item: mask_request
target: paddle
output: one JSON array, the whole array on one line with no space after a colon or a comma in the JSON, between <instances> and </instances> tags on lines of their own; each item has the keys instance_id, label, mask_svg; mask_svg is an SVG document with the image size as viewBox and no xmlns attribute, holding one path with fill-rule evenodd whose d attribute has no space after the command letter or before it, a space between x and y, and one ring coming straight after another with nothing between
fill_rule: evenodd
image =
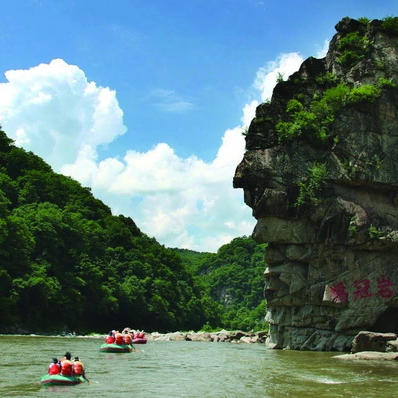
<instances>
[{"instance_id":1,"label":"paddle","mask_svg":"<svg viewBox=\"0 0 398 398\"><path fill-rule=\"evenodd\" d=\"M89 379L84 375L86 374L82 374L82 377L90 384L91 383Z\"/></svg>"}]
</instances>

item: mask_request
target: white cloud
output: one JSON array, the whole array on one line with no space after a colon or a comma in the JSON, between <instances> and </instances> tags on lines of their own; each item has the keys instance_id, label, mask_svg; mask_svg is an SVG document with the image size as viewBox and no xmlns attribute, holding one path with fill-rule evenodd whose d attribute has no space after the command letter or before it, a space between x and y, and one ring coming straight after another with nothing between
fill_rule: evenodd
<instances>
[{"instance_id":1,"label":"white cloud","mask_svg":"<svg viewBox=\"0 0 398 398\"><path fill-rule=\"evenodd\" d=\"M245 144L242 132L249 124L254 115L257 99L246 105L242 111L242 125L225 131L214 159L208 163L196 157L180 158L167 143L158 143L148 152L139 152L131 148L116 158L109 158L99 161L99 154L102 146L110 143L126 131L123 121L123 113L118 104L115 91L98 86L93 82L88 82L84 71L57 58L48 64L42 64L27 70L6 71L7 83L0 84L0 119L4 130L19 145L34 152L51 165L56 172L61 172L92 188L93 194L111 207L114 213L132 217L142 231L168 247L188 248L200 251L215 251L222 245L239 236L251 234L255 223L250 210L243 202L243 192L232 188L232 181L236 168L243 156ZM255 86L262 100L270 97L278 72L288 75L298 69L301 58L297 53L283 55L257 72ZM175 109L188 109L192 104L170 91L156 92L165 103L174 104Z\"/></svg>"},{"instance_id":2,"label":"white cloud","mask_svg":"<svg viewBox=\"0 0 398 398\"><path fill-rule=\"evenodd\" d=\"M243 192L232 188L232 179L237 165L241 161L244 149L244 141L241 133L242 128L226 131L216 157L212 162L207 163L194 156L183 159L178 157L170 146L161 142L148 152L142 153L131 150L127 151L122 161L111 158L95 164L95 160L91 160L91 165L87 166L88 158L83 156L80 163L64 167L63 172L81 181L84 185L93 187L93 192L97 193L106 192L108 196L105 202L114 209L115 213L120 213L131 216L142 230L168 246L189 248L204 251L215 251L223 244L238 236L251 234L254 224L250 211L242 202ZM81 173L82 169L91 171L83 182ZM140 201L139 206L131 206L131 200ZM122 200L126 203L121 206Z\"/></svg>"},{"instance_id":3,"label":"white cloud","mask_svg":"<svg viewBox=\"0 0 398 398\"><path fill-rule=\"evenodd\" d=\"M316 54L316 58L324 58L326 55L329 48L330 42L329 40L325 40L322 47L318 49L317 53Z\"/></svg>"},{"instance_id":4,"label":"white cloud","mask_svg":"<svg viewBox=\"0 0 398 398\"><path fill-rule=\"evenodd\" d=\"M253 83L253 87L255 91L255 98L249 103L244 106L243 111L243 115L241 119L243 128L249 126L251 121L254 117L257 106L262 102L271 100L273 91L279 77L282 76L285 81L291 74L292 74L298 70L304 60L302 56L295 52L293 53L280 54L276 60L268 62L265 66L259 68Z\"/></svg>"},{"instance_id":5,"label":"white cloud","mask_svg":"<svg viewBox=\"0 0 398 398\"><path fill-rule=\"evenodd\" d=\"M93 83L88 82L83 71L76 66L68 64L60 59L56 59L47 64L41 64L28 70L10 70L5 73L8 83L0 83L0 120L8 135L15 140L17 144L45 159L57 172L64 164L74 163L78 154L89 152L95 158L98 146L112 142L119 136L127 132L122 120L123 114L117 102L115 92L108 88L98 87Z\"/></svg>"},{"instance_id":6,"label":"white cloud","mask_svg":"<svg viewBox=\"0 0 398 398\"><path fill-rule=\"evenodd\" d=\"M259 69L256 78L254 85L261 93L261 100L263 101L270 100L272 96L272 92L278 79L279 75L283 76L285 81L291 74L297 71L304 60L301 55L295 52L291 53L282 54L274 61L268 62L266 66Z\"/></svg>"},{"instance_id":7,"label":"white cloud","mask_svg":"<svg viewBox=\"0 0 398 398\"><path fill-rule=\"evenodd\" d=\"M157 108L163 111L168 112L178 113L183 112L190 110L194 108L194 104L181 96L172 90L158 89L151 93L152 97L154 97L156 102L154 104Z\"/></svg>"}]
</instances>

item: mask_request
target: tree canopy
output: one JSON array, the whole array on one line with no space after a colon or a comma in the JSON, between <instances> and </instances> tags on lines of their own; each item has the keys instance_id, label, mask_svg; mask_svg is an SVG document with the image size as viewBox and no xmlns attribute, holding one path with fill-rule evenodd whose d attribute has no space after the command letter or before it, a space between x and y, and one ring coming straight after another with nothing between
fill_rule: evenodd
<instances>
[{"instance_id":1,"label":"tree canopy","mask_svg":"<svg viewBox=\"0 0 398 398\"><path fill-rule=\"evenodd\" d=\"M55 173L40 157L15 146L0 127L0 331L15 325L36 332L52 332L56 330L105 331L114 328L130 327L163 332L179 330L198 330L204 327L253 329L261 323L265 312L263 295L264 247L245 237L239 238L220 248L217 254L196 252L166 248L140 230L131 218L112 214L110 208L94 197L90 190L71 178Z\"/></svg>"}]
</instances>

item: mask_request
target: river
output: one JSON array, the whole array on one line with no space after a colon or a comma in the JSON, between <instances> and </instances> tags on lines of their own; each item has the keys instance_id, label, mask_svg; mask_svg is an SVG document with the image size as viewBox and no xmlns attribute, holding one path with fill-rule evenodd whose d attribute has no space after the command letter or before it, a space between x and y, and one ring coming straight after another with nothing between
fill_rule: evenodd
<instances>
[{"instance_id":1,"label":"river","mask_svg":"<svg viewBox=\"0 0 398 398\"><path fill-rule=\"evenodd\" d=\"M130 353L105 353L98 351L103 339L71 337L6 336L0 336L0 397L50 397L75 396L79 398L176 398L180 397L189 398L280 398L284 397L305 398L315 397L320 398L348 397L365 398L398 397L398 362L342 361L331 358L337 353L321 352L305 352L282 350L268 350L263 344L149 341L146 345L135 345L137 351ZM40 380L54 356L62 357L67 350L74 356L80 356L85 365L87 378L90 382L72 386L41 386Z\"/></svg>"}]
</instances>

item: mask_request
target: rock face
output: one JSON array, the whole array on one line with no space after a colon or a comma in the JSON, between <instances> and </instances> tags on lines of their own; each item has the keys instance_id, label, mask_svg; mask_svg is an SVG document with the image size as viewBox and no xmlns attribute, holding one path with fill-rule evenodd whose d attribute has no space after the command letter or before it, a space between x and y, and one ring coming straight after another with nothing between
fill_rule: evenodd
<instances>
[{"instance_id":1,"label":"rock face","mask_svg":"<svg viewBox=\"0 0 398 398\"><path fill-rule=\"evenodd\" d=\"M265 277L266 319L270 324L270 347L309 350L347 351L351 349L353 339L361 330L398 333L398 87L398 18L387 18L381 21L354 20L347 17L338 23L326 57L322 59L310 58L303 62L298 72L276 85L270 102L259 105L246 135L246 154L236 170L233 183L235 188L243 188L245 203L253 209L253 216L258 220L252 235L258 243L267 243Z\"/></svg>"},{"instance_id":2,"label":"rock face","mask_svg":"<svg viewBox=\"0 0 398 398\"><path fill-rule=\"evenodd\" d=\"M352 346L351 353L355 354L355 353L368 351L375 352L397 352L397 334L393 333L376 333L365 331L363 331L354 337Z\"/></svg>"}]
</instances>

